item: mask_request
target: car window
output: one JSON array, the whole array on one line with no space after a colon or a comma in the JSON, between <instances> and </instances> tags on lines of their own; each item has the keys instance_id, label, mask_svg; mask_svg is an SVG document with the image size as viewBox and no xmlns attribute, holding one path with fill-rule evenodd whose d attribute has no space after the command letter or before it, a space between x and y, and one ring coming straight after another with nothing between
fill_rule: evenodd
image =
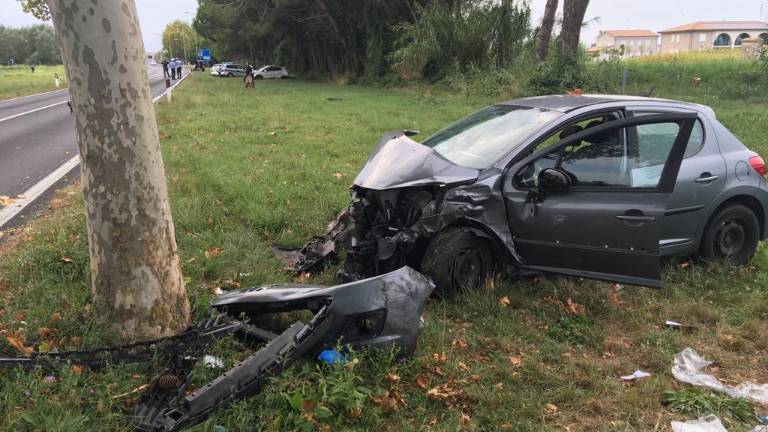
<instances>
[{"instance_id":1,"label":"car window","mask_svg":"<svg viewBox=\"0 0 768 432\"><path fill-rule=\"evenodd\" d=\"M525 187L537 187L538 174L545 168L560 168L569 174L574 188L618 188L639 189L656 188L659 184L663 170L676 138L680 131L680 126L673 122L662 122L619 129L614 129L587 136L573 145L564 148L548 154L529 164L517 174L515 180L518 185ZM621 136L628 136L629 140L624 140Z\"/></svg>"},{"instance_id":2,"label":"car window","mask_svg":"<svg viewBox=\"0 0 768 432\"><path fill-rule=\"evenodd\" d=\"M522 143L535 132L562 115L558 112L544 109L509 105L495 105L474 113L438 132L423 141L422 144L432 148L441 155L450 161L461 166L478 169L483 169Z\"/></svg>"},{"instance_id":3,"label":"car window","mask_svg":"<svg viewBox=\"0 0 768 432\"><path fill-rule=\"evenodd\" d=\"M620 118L620 113L612 112L585 118L570 122L559 128L537 144L531 149L530 154L543 150L556 144L568 136L580 132L585 129L599 125L605 122L616 120Z\"/></svg>"},{"instance_id":4,"label":"car window","mask_svg":"<svg viewBox=\"0 0 768 432\"><path fill-rule=\"evenodd\" d=\"M684 158L687 158L699 152L704 147L704 132L702 124L700 120L697 120L694 125L685 151ZM654 130L657 135L663 135L665 131L654 125L644 125L637 128L644 128L650 132ZM662 112L634 112L633 116L639 116L659 114ZM669 134L667 133L668 137L669 140ZM668 130L665 132L671 132Z\"/></svg>"},{"instance_id":5,"label":"car window","mask_svg":"<svg viewBox=\"0 0 768 432\"><path fill-rule=\"evenodd\" d=\"M276 67L270 67L266 70L271 71L277 71L281 69L277 67Z\"/></svg>"}]
</instances>

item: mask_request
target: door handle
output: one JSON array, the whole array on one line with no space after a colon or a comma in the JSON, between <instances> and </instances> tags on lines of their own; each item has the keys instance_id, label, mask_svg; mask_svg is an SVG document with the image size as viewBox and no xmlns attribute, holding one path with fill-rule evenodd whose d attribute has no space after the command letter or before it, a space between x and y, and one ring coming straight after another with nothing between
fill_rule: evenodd
<instances>
[{"instance_id":1,"label":"door handle","mask_svg":"<svg viewBox=\"0 0 768 432\"><path fill-rule=\"evenodd\" d=\"M709 173L703 173L699 178L695 179L695 182L701 184L708 184L712 182L713 182L719 178L720 177L716 175L712 175Z\"/></svg>"},{"instance_id":2,"label":"door handle","mask_svg":"<svg viewBox=\"0 0 768 432\"><path fill-rule=\"evenodd\" d=\"M652 216L626 215L616 215L616 219L632 223L641 223L652 222L656 220L656 218Z\"/></svg>"}]
</instances>

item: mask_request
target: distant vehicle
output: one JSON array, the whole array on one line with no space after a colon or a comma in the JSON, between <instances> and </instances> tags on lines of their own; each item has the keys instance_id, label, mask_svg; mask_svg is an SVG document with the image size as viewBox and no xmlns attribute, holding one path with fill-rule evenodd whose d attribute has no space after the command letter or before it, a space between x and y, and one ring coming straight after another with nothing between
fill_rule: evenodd
<instances>
[{"instance_id":1,"label":"distant vehicle","mask_svg":"<svg viewBox=\"0 0 768 432\"><path fill-rule=\"evenodd\" d=\"M245 69L242 65L230 63L225 63L220 66L218 70L218 75L225 77L245 76Z\"/></svg>"},{"instance_id":2,"label":"distant vehicle","mask_svg":"<svg viewBox=\"0 0 768 432\"><path fill-rule=\"evenodd\" d=\"M220 75L219 74L219 70L223 65L219 63L220 64L215 64L211 66L210 70L210 74L216 76Z\"/></svg>"},{"instance_id":3,"label":"distant vehicle","mask_svg":"<svg viewBox=\"0 0 768 432\"><path fill-rule=\"evenodd\" d=\"M253 74L255 79L276 79L287 78L289 75L287 70L283 67L268 65L254 71Z\"/></svg>"}]
</instances>

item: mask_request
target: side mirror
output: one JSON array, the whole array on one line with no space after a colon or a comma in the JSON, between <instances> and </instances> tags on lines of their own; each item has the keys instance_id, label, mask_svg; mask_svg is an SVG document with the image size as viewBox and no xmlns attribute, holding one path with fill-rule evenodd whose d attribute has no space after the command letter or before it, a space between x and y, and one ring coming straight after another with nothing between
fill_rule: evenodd
<instances>
[{"instance_id":1,"label":"side mirror","mask_svg":"<svg viewBox=\"0 0 768 432\"><path fill-rule=\"evenodd\" d=\"M538 176L538 185L541 190L546 191L564 191L572 186L572 180L570 175L561 169L553 168L546 168L541 171Z\"/></svg>"}]
</instances>

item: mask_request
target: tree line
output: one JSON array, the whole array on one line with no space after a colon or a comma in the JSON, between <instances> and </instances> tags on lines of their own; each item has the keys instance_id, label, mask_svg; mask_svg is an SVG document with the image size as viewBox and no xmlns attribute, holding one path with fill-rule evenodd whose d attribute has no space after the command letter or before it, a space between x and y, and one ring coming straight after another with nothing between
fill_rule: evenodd
<instances>
[{"instance_id":1,"label":"tree line","mask_svg":"<svg viewBox=\"0 0 768 432\"><path fill-rule=\"evenodd\" d=\"M44 24L18 28L11 28L0 25L0 62L7 66L12 60L16 63L37 64L61 64L61 58L60 53L56 43L56 37L53 28Z\"/></svg>"},{"instance_id":2,"label":"tree line","mask_svg":"<svg viewBox=\"0 0 768 432\"><path fill-rule=\"evenodd\" d=\"M247 60L255 64L272 63L288 66L292 71L322 75L346 74L356 77L379 77L394 73L405 79L439 79L452 71L465 71L470 68L491 69L509 68L521 57L547 60L550 56L571 57L576 55L582 23L589 0L563 0L563 26L559 35L553 42L552 37L558 0L549 0L542 25L534 28L531 24L531 11L527 2L515 0L201 0L193 25L199 34L208 40L219 58ZM550 45L555 46L555 52L550 53Z\"/></svg>"}]
</instances>

